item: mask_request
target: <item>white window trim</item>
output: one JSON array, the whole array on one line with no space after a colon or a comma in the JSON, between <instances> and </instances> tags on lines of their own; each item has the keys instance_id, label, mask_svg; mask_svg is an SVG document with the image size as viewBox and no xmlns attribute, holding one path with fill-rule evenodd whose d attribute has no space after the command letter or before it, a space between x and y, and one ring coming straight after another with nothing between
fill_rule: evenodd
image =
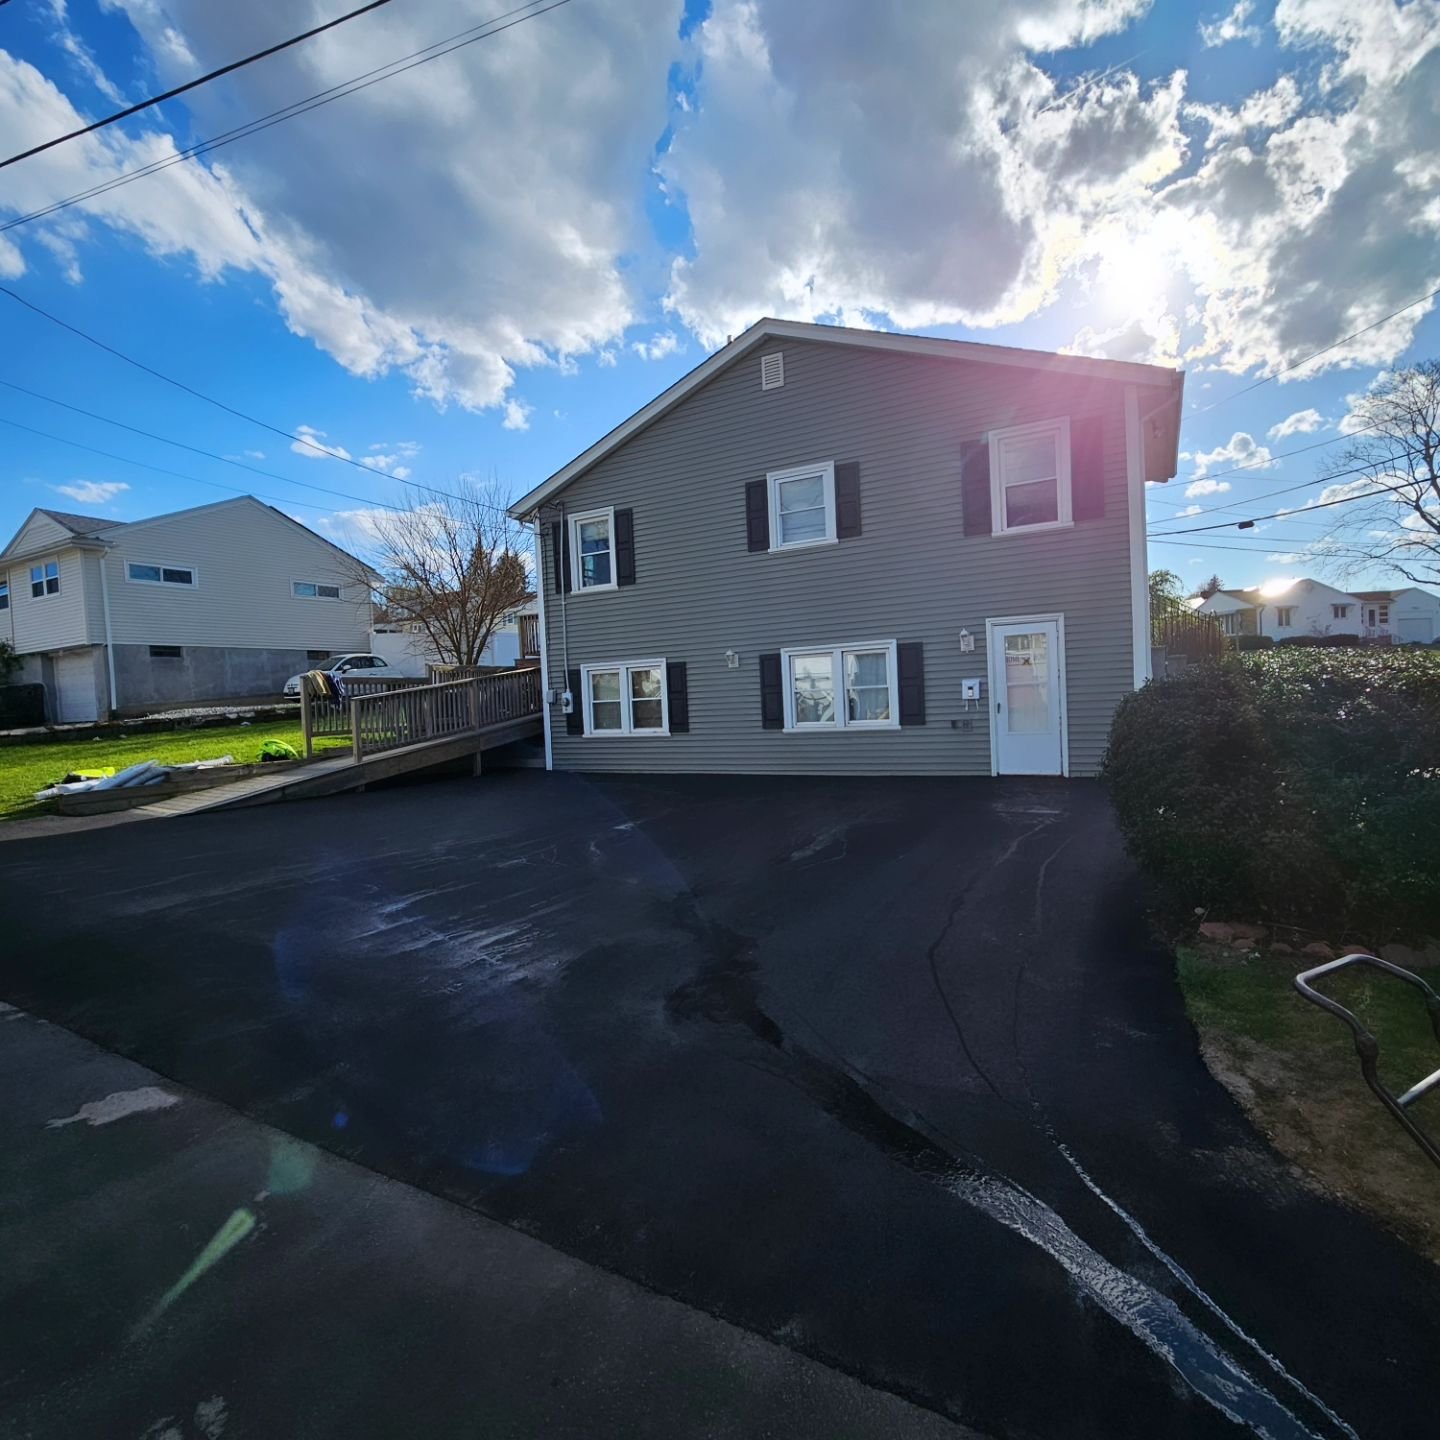
<instances>
[{"instance_id":1,"label":"white window trim","mask_svg":"<svg viewBox=\"0 0 1440 1440\"><path fill-rule=\"evenodd\" d=\"M197 590L199 586L199 575L198 568L192 564L177 562L164 562L127 559L125 563L126 581L131 584L154 586L182 590ZM131 567L138 565L161 569L162 573L166 569L175 569L188 571L192 578L190 584L184 585L162 579L156 580L141 579L131 575Z\"/></svg>"},{"instance_id":2,"label":"white window trim","mask_svg":"<svg viewBox=\"0 0 1440 1440\"><path fill-rule=\"evenodd\" d=\"M0 609L7 610L11 609L11 604L10 587L8 578L0 579L0 597L4 602Z\"/></svg>"},{"instance_id":3,"label":"white window trim","mask_svg":"<svg viewBox=\"0 0 1440 1440\"><path fill-rule=\"evenodd\" d=\"M767 473L768 521L771 553L838 543L835 489L835 468L833 460L821 463L793 466ZM821 475L824 498L826 531L824 536L813 539L780 543L778 495L779 485L787 481L813 476L817 473Z\"/></svg>"},{"instance_id":4,"label":"white window trim","mask_svg":"<svg viewBox=\"0 0 1440 1440\"><path fill-rule=\"evenodd\" d=\"M1275 606L1276 625L1283 628L1293 628L1296 606Z\"/></svg>"},{"instance_id":5,"label":"white window trim","mask_svg":"<svg viewBox=\"0 0 1440 1440\"><path fill-rule=\"evenodd\" d=\"M29 565L26 570L27 580L26 582L30 592L29 596L30 600L42 600L63 594L63 576L58 556L41 560L37 563ZM53 563L56 568L56 589L52 593L46 589L45 567ZM36 595L33 589L34 583L33 572L38 569L41 573L41 593Z\"/></svg>"},{"instance_id":6,"label":"white window trim","mask_svg":"<svg viewBox=\"0 0 1440 1440\"><path fill-rule=\"evenodd\" d=\"M585 738L604 739L629 738L657 738L669 736L668 675L666 660L660 659L632 660L590 664L581 667L581 684ZM633 729L629 672L638 669L659 669L661 676L660 698L662 710L662 725L660 729ZM591 674L619 671L621 678L620 693L622 726L620 730L596 731L593 722L593 700Z\"/></svg>"},{"instance_id":7,"label":"white window trim","mask_svg":"<svg viewBox=\"0 0 1440 1440\"><path fill-rule=\"evenodd\" d=\"M1000 429L989 432L989 443L992 534L996 536L1030 534L1073 527L1071 468L1071 441L1069 416ZM1057 521L1007 527L1005 523L1004 491L1005 487L1001 463L1002 441L1054 433L1061 439L1057 449Z\"/></svg>"},{"instance_id":8,"label":"white window trim","mask_svg":"<svg viewBox=\"0 0 1440 1440\"><path fill-rule=\"evenodd\" d=\"M571 581L570 594L576 595L601 593L618 589L618 571L615 538L614 507L584 511L568 516ZM610 544L610 578L609 583L585 586L581 583L582 571L579 527L581 523L605 518L608 525Z\"/></svg>"},{"instance_id":9,"label":"white window trim","mask_svg":"<svg viewBox=\"0 0 1440 1440\"><path fill-rule=\"evenodd\" d=\"M841 733L848 731L886 731L900 729L897 641L887 640L792 646L780 652L784 708L784 731L796 734ZM887 655L890 719L882 721L851 721L847 719L844 689L843 653L856 651L884 651ZM835 692L835 721L829 722L796 723L794 707L794 691L791 667L792 657L827 653L831 655L832 681Z\"/></svg>"},{"instance_id":10,"label":"white window trim","mask_svg":"<svg viewBox=\"0 0 1440 1440\"><path fill-rule=\"evenodd\" d=\"M293 599L304 601L323 601L329 603L334 603L345 600L343 583L336 581L321 581L314 579L291 578L291 595ZM338 588L340 593L335 596L321 595L302 595L297 592L295 587L302 584L315 586L318 592L319 586L324 585Z\"/></svg>"}]
</instances>

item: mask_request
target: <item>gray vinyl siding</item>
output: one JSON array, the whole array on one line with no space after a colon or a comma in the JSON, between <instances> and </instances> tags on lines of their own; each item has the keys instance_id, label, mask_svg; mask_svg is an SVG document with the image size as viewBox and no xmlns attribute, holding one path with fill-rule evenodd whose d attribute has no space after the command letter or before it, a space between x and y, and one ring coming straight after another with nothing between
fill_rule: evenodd
<instances>
[{"instance_id":1,"label":"gray vinyl siding","mask_svg":"<svg viewBox=\"0 0 1440 1440\"><path fill-rule=\"evenodd\" d=\"M1101 759L1115 705L1134 684L1123 392L1120 385L1004 367L771 338L560 492L566 513L607 506L633 507L637 584L617 590L561 596L555 591L550 536L542 523L538 548L545 589L549 685L564 690L566 666L661 657L688 665L690 732L666 737L570 737L558 709L552 714L556 767L595 771L953 774L990 774L989 699L967 713L960 698L961 679L986 676L985 619L1056 612L1064 615L1071 774L1092 774ZM959 462L961 444L1002 426L1095 413L1103 420L1105 515L1067 529L1029 535L964 537ZM795 734L761 728L758 656L785 648L894 639L924 644L927 724L893 731ZM744 486L775 468L830 460L860 464L863 532L858 538L804 550L751 554L746 545ZM776 349L785 351L785 386L761 391L760 357ZM975 637L974 653L960 651L961 629ZM739 669L726 668L725 651L739 652Z\"/></svg>"}]
</instances>

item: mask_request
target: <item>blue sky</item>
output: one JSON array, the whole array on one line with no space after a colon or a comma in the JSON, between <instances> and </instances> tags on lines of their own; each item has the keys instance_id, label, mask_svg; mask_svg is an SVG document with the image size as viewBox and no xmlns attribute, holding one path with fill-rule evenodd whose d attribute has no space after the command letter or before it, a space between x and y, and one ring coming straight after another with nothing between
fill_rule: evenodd
<instances>
[{"instance_id":1,"label":"blue sky","mask_svg":"<svg viewBox=\"0 0 1440 1440\"><path fill-rule=\"evenodd\" d=\"M783 0L574 0L563 8L222 150L0 234L0 284L127 353L285 431L306 427L355 457L441 488L468 474L523 493L762 313L1183 364L1189 374L1180 477L1149 495L1152 531L1234 520L1318 498L1335 443L1286 458L1282 452L1336 438L1348 401L1382 370L1440 353L1440 320L1422 304L1278 382L1236 393L1440 285L1436 83L1440 62L1440 8L1431 0L1279 0L1195 8L1130 0L1030 0L968 8L910 0L838 0L824 15ZM136 518L248 490L338 538L362 534L365 508L400 498L400 481L322 457L161 383L0 296L0 380L258 468L249 472L1 388L0 423L0 529L9 534L35 505ZM218 7L193 0L39 0L0 10L0 133L18 150L339 12L333 0ZM502 7L475 0L405 0L141 117L0 171L0 224L135 166L479 23ZM1232 585L1322 569L1309 551L1336 510L1152 544L1151 559L1195 583L1215 569Z\"/></svg>"}]
</instances>

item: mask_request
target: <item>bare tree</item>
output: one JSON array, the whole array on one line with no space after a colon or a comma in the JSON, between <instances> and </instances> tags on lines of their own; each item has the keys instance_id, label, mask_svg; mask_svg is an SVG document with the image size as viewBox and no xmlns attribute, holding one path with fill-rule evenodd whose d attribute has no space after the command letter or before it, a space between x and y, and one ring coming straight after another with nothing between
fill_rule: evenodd
<instances>
[{"instance_id":1,"label":"bare tree","mask_svg":"<svg viewBox=\"0 0 1440 1440\"><path fill-rule=\"evenodd\" d=\"M495 483L481 486L461 480L450 497L413 489L404 508L375 516L370 559L384 581L380 604L388 621L419 625L442 663L476 666L499 621L530 596L530 577L520 551L522 530L505 512L505 497Z\"/></svg>"},{"instance_id":2,"label":"bare tree","mask_svg":"<svg viewBox=\"0 0 1440 1440\"><path fill-rule=\"evenodd\" d=\"M1202 599L1208 599L1224 588L1223 581L1217 572L1212 574L1194 593Z\"/></svg>"},{"instance_id":3,"label":"bare tree","mask_svg":"<svg viewBox=\"0 0 1440 1440\"><path fill-rule=\"evenodd\" d=\"M1440 361L1429 360L1384 377L1370 392L1353 403L1350 419L1357 432L1354 439L1324 472L1327 478L1346 478L1328 498L1347 494L1368 497L1331 508L1332 529L1318 550L1338 572L1379 564L1415 583L1440 583Z\"/></svg>"}]
</instances>

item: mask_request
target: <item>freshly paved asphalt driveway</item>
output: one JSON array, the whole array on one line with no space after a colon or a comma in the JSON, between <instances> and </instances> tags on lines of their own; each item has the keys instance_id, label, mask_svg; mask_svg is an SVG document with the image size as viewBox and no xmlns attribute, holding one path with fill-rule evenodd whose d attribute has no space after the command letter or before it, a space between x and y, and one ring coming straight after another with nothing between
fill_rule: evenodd
<instances>
[{"instance_id":1,"label":"freshly paved asphalt driveway","mask_svg":"<svg viewBox=\"0 0 1440 1440\"><path fill-rule=\"evenodd\" d=\"M1136 881L1093 785L967 781L601 780L520 773L23 843L0 852L0 997L276 1128L481 1212L574 1257L995 1437L1432 1436L1440 1275L1373 1225L1302 1187L1204 1071L1163 951L1146 936ZM60 1356L78 1345L73 1278L24 1289L29 1334ZM65 1417L65 1383L34 1368L0 1378L0 1411ZM318 1243L289 1266L297 1295L322 1282L335 1258ZM93 1234L83 1248L94 1286L129 1272ZM385 1340L345 1374L347 1405L384 1366ZM306 1381L312 1410L334 1373L320 1333ZM228 1257L196 1284L221 1297L240 1267ZM268 1328L249 1315L244 1343L263 1366ZM487 1434L473 1405L447 1432ZM274 1418L225 1433L277 1435Z\"/></svg>"}]
</instances>

